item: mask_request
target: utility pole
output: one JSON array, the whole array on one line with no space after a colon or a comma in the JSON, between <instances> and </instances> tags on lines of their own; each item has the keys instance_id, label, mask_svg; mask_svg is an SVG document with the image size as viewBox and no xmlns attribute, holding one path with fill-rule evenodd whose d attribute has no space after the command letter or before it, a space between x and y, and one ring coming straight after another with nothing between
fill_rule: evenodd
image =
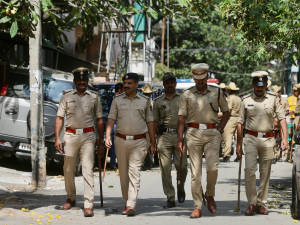
<instances>
[{"instance_id":1,"label":"utility pole","mask_svg":"<svg viewBox=\"0 0 300 225\"><path fill-rule=\"evenodd\" d=\"M166 18L164 17L162 21L162 25L161 30L162 28L161 35L161 64L164 64L164 52L165 32Z\"/></svg>"},{"instance_id":2,"label":"utility pole","mask_svg":"<svg viewBox=\"0 0 300 225\"><path fill-rule=\"evenodd\" d=\"M34 37L29 39L29 59L30 81L30 115L31 131L30 129L31 137L31 152L32 174L32 188L35 189L42 188L46 186L46 161L45 156L46 154L44 132L43 119L43 75L41 69L41 46L42 42L41 19L41 9L40 0L31 0L39 19L38 23L34 32Z\"/></svg>"},{"instance_id":3,"label":"utility pole","mask_svg":"<svg viewBox=\"0 0 300 225\"><path fill-rule=\"evenodd\" d=\"M170 54L170 53L169 49L170 51L169 46L169 17L168 15L167 22L167 66L169 70L170 65L169 61L171 60L169 60L170 56L169 58Z\"/></svg>"}]
</instances>

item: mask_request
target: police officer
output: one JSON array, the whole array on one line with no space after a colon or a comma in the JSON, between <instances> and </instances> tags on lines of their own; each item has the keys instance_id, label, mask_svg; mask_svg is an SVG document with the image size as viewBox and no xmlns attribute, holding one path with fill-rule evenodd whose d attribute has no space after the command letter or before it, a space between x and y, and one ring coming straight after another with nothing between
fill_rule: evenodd
<instances>
[{"instance_id":1,"label":"police officer","mask_svg":"<svg viewBox=\"0 0 300 225\"><path fill-rule=\"evenodd\" d=\"M178 115L178 141L177 146L182 155L185 151L183 147L184 143L183 138L184 128L187 124L187 129L185 137L191 163L192 194L194 202L194 209L190 216L192 218L198 218L201 216L202 196L202 187L201 183L202 171L202 158L203 152L205 153L207 177L207 182L205 198L206 198L208 208L212 213L216 213L216 204L214 199L215 191L215 185L217 180L219 155L219 150L221 139L221 133L223 130L229 117L228 105L222 90L216 87L207 85L209 66L203 62L192 66L193 77L196 85L185 91L181 96ZM218 118L218 111L219 107L223 113L220 123L217 126Z\"/></svg>"},{"instance_id":2,"label":"police officer","mask_svg":"<svg viewBox=\"0 0 300 225\"><path fill-rule=\"evenodd\" d=\"M265 205L267 201L272 158L274 153L273 149L275 145L275 140L273 130L274 113L279 121L282 129L282 141L281 146L284 151L288 147L287 134L287 128L284 111L282 106L279 102L279 98L272 94L266 92L267 87L268 75L267 71L256 71L251 74L253 79L252 84L254 92L251 94L244 97L242 102L238 124L237 131L237 150L236 148L237 157L240 159L242 155L242 143L244 141L245 155L245 181L246 193L249 205L245 213L246 216L251 216L257 213L265 215L269 213ZM257 169L257 157L259 160L260 184L259 185L258 191L256 191L256 177L255 173ZM243 126L245 126L245 137L243 141Z\"/></svg>"},{"instance_id":3,"label":"police officer","mask_svg":"<svg viewBox=\"0 0 300 225\"><path fill-rule=\"evenodd\" d=\"M224 131L222 135L222 138L224 142L223 151L223 162L227 162L230 161L232 145L232 138L235 134L236 131L239 114L241 103L241 98L238 96L236 94L239 89L234 82L230 82L228 86L226 86L226 87L228 94L227 100L230 114L230 118L227 123L224 129Z\"/></svg>"},{"instance_id":4,"label":"police officer","mask_svg":"<svg viewBox=\"0 0 300 225\"><path fill-rule=\"evenodd\" d=\"M55 147L57 151L65 155L64 158L64 169L65 187L67 194L67 200L61 207L61 209L66 210L70 209L75 205L76 191L74 179L74 175L79 152L81 161L83 178L84 178L84 216L89 217L93 216L94 186L93 166L94 164L94 148L96 139L96 135L94 125L95 119L97 119L97 127L99 136L98 151L99 155L103 154L103 144L102 146L103 133L102 108L98 93L87 90L89 75L89 69L81 67L73 70L74 82L76 89L72 90L68 90L64 92L59 105L55 126ZM60 133L62 128L65 117L65 123L64 148L60 139Z\"/></svg>"},{"instance_id":5,"label":"police officer","mask_svg":"<svg viewBox=\"0 0 300 225\"><path fill-rule=\"evenodd\" d=\"M149 98L143 95L137 94L138 82L138 75L135 73L128 73L123 77L124 93L121 94L115 97L112 103L108 117L105 143L108 148L111 147L111 140L110 138L114 123L117 122L115 140L115 146L117 157L122 193L123 200L125 201L125 208L121 214L133 217L136 213L135 209L137 196L140 186L140 170L147 152L146 149L146 133L149 132L150 140L150 150L153 154L155 151L155 138L154 133L153 110L151 107Z\"/></svg>"},{"instance_id":6,"label":"police officer","mask_svg":"<svg viewBox=\"0 0 300 225\"><path fill-rule=\"evenodd\" d=\"M181 155L177 148L177 133L178 111L179 107L180 95L176 91L176 77L170 72L166 72L162 78L165 94L154 100L154 118L158 133L158 143L157 147L159 155L160 165L162 180L163 188L164 192L167 197L167 203L166 207L169 208L175 207L175 192L174 187L172 184L172 178L171 174L172 164L173 159L177 172L177 194L178 202L182 203L185 201L185 197L184 184L186 179L187 171L187 160L186 151Z\"/></svg>"},{"instance_id":7,"label":"police officer","mask_svg":"<svg viewBox=\"0 0 300 225\"><path fill-rule=\"evenodd\" d=\"M272 161L272 164L275 164L282 156L282 152L280 148L279 147L281 143L281 138L282 134L280 124L279 126L278 120L274 114L274 128L276 143L276 145L274 149L274 157ZM287 122L289 118L289 105L287 99L282 98L281 93L281 86L274 85L272 88L274 94L279 98L279 102L282 106L285 114L286 120Z\"/></svg>"}]
</instances>

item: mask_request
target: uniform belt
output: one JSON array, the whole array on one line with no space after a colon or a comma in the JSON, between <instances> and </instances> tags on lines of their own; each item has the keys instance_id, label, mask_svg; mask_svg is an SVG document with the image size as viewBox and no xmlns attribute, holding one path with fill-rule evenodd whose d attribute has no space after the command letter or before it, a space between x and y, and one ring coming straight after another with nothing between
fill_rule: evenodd
<instances>
[{"instance_id":1,"label":"uniform belt","mask_svg":"<svg viewBox=\"0 0 300 225\"><path fill-rule=\"evenodd\" d=\"M76 129L70 128L66 128L66 132L75 134L79 134L91 132L94 132L94 127L90 127L86 128Z\"/></svg>"},{"instance_id":2,"label":"uniform belt","mask_svg":"<svg viewBox=\"0 0 300 225\"><path fill-rule=\"evenodd\" d=\"M168 133L177 133L177 129L169 128L165 128L167 129L163 132Z\"/></svg>"},{"instance_id":3,"label":"uniform belt","mask_svg":"<svg viewBox=\"0 0 300 225\"><path fill-rule=\"evenodd\" d=\"M256 137L262 138L273 137L275 136L273 131L267 132L258 132L247 130L246 133Z\"/></svg>"},{"instance_id":4,"label":"uniform belt","mask_svg":"<svg viewBox=\"0 0 300 225\"><path fill-rule=\"evenodd\" d=\"M216 124L203 124L199 123L201 124L197 123L188 123L188 127L200 129L214 129L216 128Z\"/></svg>"},{"instance_id":5,"label":"uniform belt","mask_svg":"<svg viewBox=\"0 0 300 225\"><path fill-rule=\"evenodd\" d=\"M118 133L116 133L116 137L117 136L126 140L134 140L146 138L146 134L145 133L143 134L135 135L131 136L125 135Z\"/></svg>"}]
</instances>

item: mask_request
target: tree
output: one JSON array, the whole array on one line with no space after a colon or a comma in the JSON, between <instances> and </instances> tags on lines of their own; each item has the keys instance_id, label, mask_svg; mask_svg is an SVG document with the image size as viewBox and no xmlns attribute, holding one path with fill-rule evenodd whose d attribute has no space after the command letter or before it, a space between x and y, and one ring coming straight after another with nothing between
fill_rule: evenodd
<instances>
[{"instance_id":1,"label":"tree","mask_svg":"<svg viewBox=\"0 0 300 225\"><path fill-rule=\"evenodd\" d=\"M298 0L222 0L219 6L227 23L232 24L232 33L242 32L245 39L252 45L259 45L259 50L261 53L268 52L273 54L278 59L288 53L294 55L299 58L300 56L299 48L300 44L300 5Z\"/></svg>"},{"instance_id":2,"label":"tree","mask_svg":"<svg viewBox=\"0 0 300 225\"><path fill-rule=\"evenodd\" d=\"M251 85L250 73L254 70L259 69L266 68L270 59L270 54L257 54L259 49L257 47L248 45L241 34L232 35L230 28L222 19L219 11L213 10L206 10L206 15L199 19L192 19L184 17L174 18L171 28L170 35L171 38L170 43L171 48L170 53L170 63L171 69L177 76L183 78L192 77L190 68L193 63L205 62L209 64L215 77L226 83L233 81L243 90L249 89ZM159 35L156 43L160 44ZM191 11L189 16L194 16ZM158 68L162 71L161 64Z\"/></svg>"},{"instance_id":3,"label":"tree","mask_svg":"<svg viewBox=\"0 0 300 225\"><path fill-rule=\"evenodd\" d=\"M134 8L131 0L107 0L103 1L95 0L91 0L87 1L83 0L71 0L67 1L63 0L42 0L41 2L43 23L53 27L53 31L60 44L64 37L62 31L71 29L78 25L81 26L86 37L90 35L92 28L100 23L105 22L109 23L113 20L118 21L116 24L126 25L129 30L129 17L135 13L140 13L140 11ZM19 34L25 37L31 37L38 21L38 16L34 10L34 6L30 0L14 0L8 1L4 0L0 0L0 31L9 31L12 38L19 32ZM163 0L158 0L151 3L148 1L136 0L142 7L142 13L146 13L156 20L164 15L179 13L186 7L188 6L188 0L171 0L167 3Z\"/></svg>"}]
</instances>

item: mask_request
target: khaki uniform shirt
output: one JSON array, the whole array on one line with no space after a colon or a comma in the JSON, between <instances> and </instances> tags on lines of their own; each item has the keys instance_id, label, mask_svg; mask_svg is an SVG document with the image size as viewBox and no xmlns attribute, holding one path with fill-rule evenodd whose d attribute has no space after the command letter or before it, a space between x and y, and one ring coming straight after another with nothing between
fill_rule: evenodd
<instances>
[{"instance_id":1,"label":"khaki uniform shirt","mask_svg":"<svg viewBox=\"0 0 300 225\"><path fill-rule=\"evenodd\" d=\"M272 94L267 93L262 97L257 97L254 93L244 97L242 102L239 119L238 123L244 124L245 120L245 112L246 114L246 129L251 131L260 132L269 132L273 130L274 112L279 121L285 118L285 114L282 106L279 101L279 98Z\"/></svg>"},{"instance_id":2,"label":"khaki uniform shirt","mask_svg":"<svg viewBox=\"0 0 300 225\"><path fill-rule=\"evenodd\" d=\"M150 100L148 97L138 94L131 100L124 92L114 98L109 113L108 118L115 120L117 124L116 131L124 135L136 135L145 133L148 131L147 122L153 122L153 110L151 106Z\"/></svg>"},{"instance_id":3,"label":"khaki uniform shirt","mask_svg":"<svg viewBox=\"0 0 300 225\"><path fill-rule=\"evenodd\" d=\"M208 86L206 92L203 94L199 92L195 86L188 89L181 95L178 116L186 116L186 123L218 123L218 108L220 108L223 113L229 111L227 102L222 90L220 90L219 102L218 99L218 87ZM211 102L214 109L214 111L210 105ZM217 112L214 112L215 109Z\"/></svg>"},{"instance_id":4,"label":"khaki uniform shirt","mask_svg":"<svg viewBox=\"0 0 300 225\"><path fill-rule=\"evenodd\" d=\"M242 102L240 97L234 94L232 94L227 97L227 100L230 113L231 116L235 117L239 117L240 108L241 106L241 102Z\"/></svg>"},{"instance_id":5,"label":"khaki uniform shirt","mask_svg":"<svg viewBox=\"0 0 300 225\"><path fill-rule=\"evenodd\" d=\"M180 95L176 93L176 95L171 99L168 98L165 94L157 98L154 102L154 121L158 123L159 124L163 124L167 128L176 129L177 127L178 117L179 103L180 99Z\"/></svg>"},{"instance_id":6,"label":"khaki uniform shirt","mask_svg":"<svg viewBox=\"0 0 300 225\"><path fill-rule=\"evenodd\" d=\"M295 108L295 117L294 124L297 126L299 122L300 116L300 101L297 101L297 104Z\"/></svg>"},{"instance_id":7,"label":"khaki uniform shirt","mask_svg":"<svg viewBox=\"0 0 300 225\"><path fill-rule=\"evenodd\" d=\"M83 96L78 95L77 89L64 91L58 107L57 116L61 117L65 117L65 127L69 127L74 129L81 128L94 127L94 118L102 118L102 105L99 98L98 93L88 90L86 90Z\"/></svg>"},{"instance_id":8,"label":"khaki uniform shirt","mask_svg":"<svg viewBox=\"0 0 300 225\"><path fill-rule=\"evenodd\" d=\"M283 99L281 96L281 103L283 106L284 112L287 113L289 112L289 104L287 99Z\"/></svg>"}]
</instances>

